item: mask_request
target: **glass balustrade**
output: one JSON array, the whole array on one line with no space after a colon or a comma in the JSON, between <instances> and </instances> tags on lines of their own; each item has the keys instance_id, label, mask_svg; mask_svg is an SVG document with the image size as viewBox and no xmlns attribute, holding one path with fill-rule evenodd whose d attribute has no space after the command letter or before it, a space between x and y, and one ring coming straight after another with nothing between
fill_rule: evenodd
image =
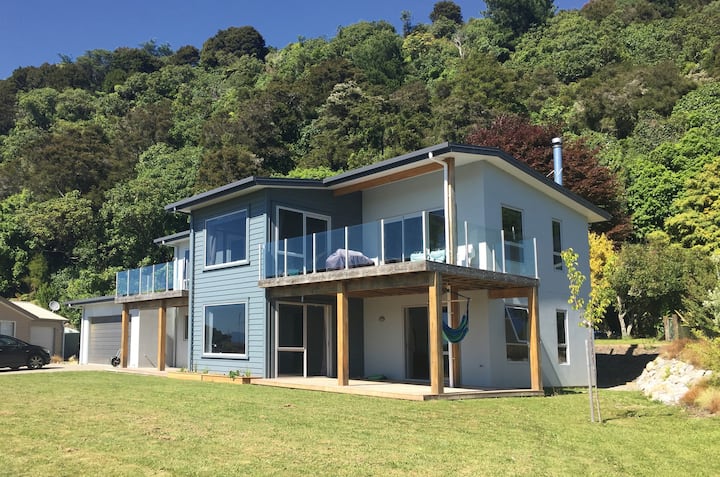
<instances>
[{"instance_id":1,"label":"glass balustrade","mask_svg":"<svg viewBox=\"0 0 720 477\"><path fill-rule=\"evenodd\" d=\"M182 290L187 289L185 270L186 270L185 261L178 261L179 267L180 268L176 274L176 262L173 261L160 264L156 264L129 270L117 272L116 277L116 296L123 297L165 292L175 290Z\"/></svg>"},{"instance_id":2,"label":"glass balustrade","mask_svg":"<svg viewBox=\"0 0 720 477\"><path fill-rule=\"evenodd\" d=\"M443 230L439 231L431 212L405 219L381 220L310 235L289 238L267 243L261 249L261 278L274 278L402 262L426 260L491 271L533 277L537 276L535 240L506 241L501 230L489 229L464 221L459 222L456 237L457 246L454 260L447 260Z\"/></svg>"}]
</instances>

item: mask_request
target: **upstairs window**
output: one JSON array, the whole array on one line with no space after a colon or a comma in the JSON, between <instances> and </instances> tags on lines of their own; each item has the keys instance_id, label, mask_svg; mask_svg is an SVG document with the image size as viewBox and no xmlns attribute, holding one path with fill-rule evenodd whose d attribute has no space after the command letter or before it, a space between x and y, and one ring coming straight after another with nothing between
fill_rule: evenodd
<instances>
[{"instance_id":1,"label":"upstairs window","mask_svg":"<svg viewBox=\"0 0 720 477\"><path fill-rule=\"evenodd\" d=\"M562 252L561 235L561 225L559 221L553 220L552 223L553 256L553 265L556 270L563 270L563 262L561 252Z\"/></svg>"},{"instance_id":2,"label":"upstairs window","mask_svg":"<svg viewBox=\"0 0 720 477\"><path fill-rule=\"evenodd\" d=\"M502 207L502 229L504 233L505 247L505 259L510 261L522 263L524 261L523 250L523 243L522 212L518 210L506 207Z\"/></svg>"},{"instance_id":3,"label":"upstairs window","mask_svg":"<svg viewBox=\"0 0 720 477\"><path fill-rule=\"evenodd\" d=\"M222 265L247 262L248 234L247 225L247 210L242 210L207 220L205 233L206 237L206 258L205 263L206 267L210 267Z\"/></svg>"}]
</instances>

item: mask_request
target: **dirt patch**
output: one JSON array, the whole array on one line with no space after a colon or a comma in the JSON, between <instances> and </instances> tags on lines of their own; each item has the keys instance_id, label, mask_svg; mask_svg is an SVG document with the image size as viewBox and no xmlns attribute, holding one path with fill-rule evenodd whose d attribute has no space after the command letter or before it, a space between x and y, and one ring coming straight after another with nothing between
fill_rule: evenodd
<instances>
[{"instance_id":1,"label":"dirt patch","mask_svg":"<svg viewBox=\"0 0 720 477\"><path fill-rule=\"evenodd\" d=\"M613 387L623 385L634 380L641 375L647 364L658 356L659 352L659 348L640 345L605 345L597 343L595 348L598 378L598 387L605 388Z\"/></svg>"}]
</instances>

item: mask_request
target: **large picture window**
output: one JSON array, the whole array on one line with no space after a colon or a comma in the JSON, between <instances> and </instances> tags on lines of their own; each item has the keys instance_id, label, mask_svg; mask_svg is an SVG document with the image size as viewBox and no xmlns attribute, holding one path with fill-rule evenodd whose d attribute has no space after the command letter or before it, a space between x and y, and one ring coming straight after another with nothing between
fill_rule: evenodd
<instances>
[{"instance_id":1,"label":"large picture window","mask_svg":"<svg viewBox=\"0 0 720 477\"><path fill-rule=\"evenodd\" d=\"M529 361L528 336L528 312L527 308L514 306L506 306L505 311L506 356L509 361Z\"/></svg>"},{"instance_id":2,"label":"large picture window","mask_svg":"<svg viewBox=\"0 0 720 477\"><path fill-rule=\"evenodd\" d=\"M207 306L205 310L204 337L204 354L228 354L242 356L247 356L247 307L245 303Z\"/></svg>"},{"instance_id":3,"label":"large picture window","mask_svg":"<svg viewBox=\"0 0 720 477\"><path fill-rule=\"evenodd\" d=\"M247 261L247 210L242 210L211 219L206 221L206 256L205 265L208 267Z\"/></svg>"}]
</instances>

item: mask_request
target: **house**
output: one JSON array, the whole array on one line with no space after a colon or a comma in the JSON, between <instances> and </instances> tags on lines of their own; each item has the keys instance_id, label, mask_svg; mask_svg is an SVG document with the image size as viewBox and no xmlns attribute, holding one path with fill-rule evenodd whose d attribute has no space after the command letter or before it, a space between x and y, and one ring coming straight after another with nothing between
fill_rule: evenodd
<instances>
[{"instance_id":1,"label":"house","mask_svg":"<svg viewBox=\"0 0 720 477\"><path fill-rule=\"evenodd\" d=\"M351 376L429 385L432 396L444 395L447 387L541 392L543 386L575 386L586 382L585 341L589 331L579 326L580 315L568 307L568 282L559 252L571 246L581 256L580 271L589 275L587 224L607 220L608 214L496 148L444 143L321 180L250 177L167 205L166 211L189 215L187 285L184 304L162 293L117 295L114 302L122 305L121 336L145 331L133 322L132 310L141 303L153 303L155 336L166 336L168 307L180 306L189 316L187 368L225 374L233 369L277 381L284 377L332 377L340 387L347 386ZM121 356L125 367L133 349L123 337ZM462 338L458 343L443 339L455 335ZM165 355L160 339L157 356Z\"/></svg>"},{"instance_id":2,"label":"house","mask_svg":"<svg viewBox=\"0 0 720 477\"><path fill-rule=\"evenodd\" d=\"M0 334L10 335L27 342L47 349L51 355L63 355L64 324L69 320L63 317L30 302L10 300L0 297Z\"/></svg>"},{"instance_id":3,"label":"house","mask_svg":"<svg viewBox=\"0 0 720 477\"><path fill-rule=\"evenodd\" d=\"M168 262L119 272L116 276L116 292L114 296L95 297L70 301L66 305L82 309L79 364L109 364L122 347L126 346L126 352L122 365L134 368L143 368L147 367L163 369L167 366L188 367L188 295L187 264L189 260L189 231L155 239L157 245L173 247L173 259ZM127 313L128 326L123 329L122 322L123 308ZM158 324L158 313L162 316L162 329Z\"/></svg>"}]
</instances>

